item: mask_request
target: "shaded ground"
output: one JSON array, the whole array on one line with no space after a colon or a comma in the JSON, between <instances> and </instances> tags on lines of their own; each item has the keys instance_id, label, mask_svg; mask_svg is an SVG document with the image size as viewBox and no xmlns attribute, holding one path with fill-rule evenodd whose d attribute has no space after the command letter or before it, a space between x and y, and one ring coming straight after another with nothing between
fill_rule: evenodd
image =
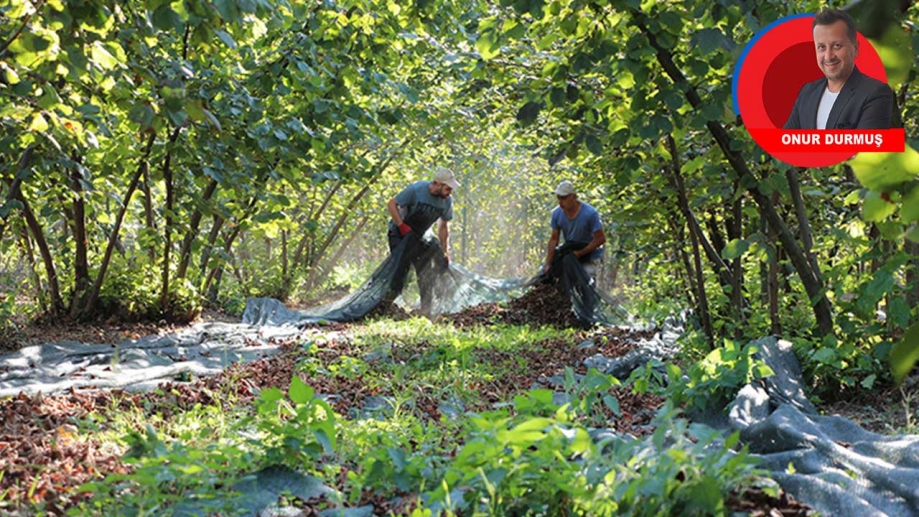
<instances>
[{"instance_id":1,"label":"shaded ground","mask_svg":"<svg viewBox=\"0 0 919 517\"><path fill-rule=\"evenodd\" d=\"M914 368L914 373L905 379L901 386L896 387L888 386L875 391L865 390L855 390L849 397L840 397L841 400L817 407L825 414L842 416L854 422L869 431L887 435L904 433L909 434L919 434L919 373Z\"/></svg>"},{"instance_id":2,"label":"shaded ground","mask_svg":"<svg viewBox=\"0 0 919 517\"><path fill-rule=\"evenodd\" d=\"M75 488L88 481L100 479L111 473L126 473L130 467L121 461L124 452L83 434L74 424L93 420L104 427L106 412L132 409L165 418L196 405L224 405L228 399L237 407L249 405L261 389L274 386L285 389L305 354L300 336L281 344L281 354L244 365L235 365L216 376L187 383L163 384L157 393L131 394L119 391L104 392L75 390L52 396L17 396L0 402L0 511L27 502L45 502L50 511L57 514L89 495L77 493ZM613 329L590 333L582 331L574 341L544 340L521 352L480 349L471 351L482 364L505 365L504 371L513 372L498 379L463 386L479 396L466 410L481 411L535 386L559 388L557 379L566 366L573 366L576 373L586 373L582 360L597 353L610 357L622 356L650 333ZM546 290L536 289L509 304L487 304L439 318L460 327L501 323L567 326L574 318L560 309L554 288ZM104 327L44 323L18 332L20 346L67 339L96 342L112 342L148 334L165 334L178 331L181 327L144 324ZM329 399L338 414L347 416L361 410L368 397L392 395L391 386L370 387L356 377L298 373L301 379ZM628 390L611 390L621 407L620 417L608 413L606 427L637 436L654 432L649 423L664 400L648 395L634 395ZM807 516L808 508L782 494L776 499L753 487L731 497L728 508L757 516ZM823 408L829 412L837 412L871 429L897 412L896 401L888 392L864 402L875 405L859 409L855 404ZM391 361L407 363L436 360L441 351L429 342L399 344L368 363ZM310 354L320 365L330 365L343 356L360 357L365 353L348 339L348 325L335 324L341 335ZM409 410L428 422L440 421L442 401L433 390L418 394ZM378 513L410 514L412 504L394 505L392 499L365 492L355 505L372 504ZM398 306L379 309L367 317L385 316L402 319L408 316ZM327 501L299 501L305 507L302 515L311 515ZM207 313L203 320L239 321L220 313ZM882 417L877 407L881 401L891 410ZM339 488L344 488L348 467L344 468ZM593 346L577 346L589 338Z\"/></svg>"}]
</instances>

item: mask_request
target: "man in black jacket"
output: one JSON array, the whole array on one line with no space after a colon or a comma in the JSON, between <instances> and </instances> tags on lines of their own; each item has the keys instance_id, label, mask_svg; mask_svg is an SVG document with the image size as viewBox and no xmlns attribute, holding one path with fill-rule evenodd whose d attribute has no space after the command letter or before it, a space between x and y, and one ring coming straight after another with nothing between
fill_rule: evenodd
<instances>
[{"instance_id":1,"label":"man in black jacket","mask_svg":"<svg viewBox=\"0 0 919 517\"><path fill-rule=\"evenodd\" d=\"M890 129L895 107L894 94L887 84L863 74L855 67L855 59L858 55L859 49L854 20L848 13L835 9L824 9L816 14L813 23L813 32L817 62L826 77L806 84L800 91L791 113L783 128L788 129Z\"/></svg>"}]
</instances>

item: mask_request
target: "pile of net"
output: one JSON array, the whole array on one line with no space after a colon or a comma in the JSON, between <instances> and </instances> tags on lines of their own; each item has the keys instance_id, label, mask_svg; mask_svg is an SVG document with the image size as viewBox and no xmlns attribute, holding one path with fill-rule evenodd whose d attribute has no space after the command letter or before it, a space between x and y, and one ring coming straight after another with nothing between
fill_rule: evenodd
<instances>
[{"instance_id":1,"label":"pile of net","mask_svg":"<svg viewBox=\"0 0 919 517\"><path fill-rule=\"evenodd\" d=\"M887 436L867 431L851 421L839 416L821 416L805 396L800 368L790 343L771 336L757 341L758 354L776 374L760 383L747 385L739 393L730 411L730 427L741 432L741 439L762 461L762 465L785 490L826 515L845 517L886 516L919 516L919 435Z\"/></svg>"}]
</instances>

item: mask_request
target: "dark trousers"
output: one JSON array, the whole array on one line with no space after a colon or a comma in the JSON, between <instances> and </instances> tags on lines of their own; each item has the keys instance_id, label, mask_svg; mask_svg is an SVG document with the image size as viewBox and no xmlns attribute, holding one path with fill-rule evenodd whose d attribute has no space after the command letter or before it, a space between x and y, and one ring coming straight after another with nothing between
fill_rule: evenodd
<instances>
[{"instance_id":1,"label":"dark trousers","mask_svg":"<svg viewBox=\"0 0 919 517\"><path fill-rule=\"evenodd\" d=\"M421 303L420 310L426 314L430 314L433 303L433 293L437 274L435 270L434 257L437 256L438 246L424 242L416 233L412 232L404 236L389 231L387 235L389 246L391 252L406 240L405 247L391 285L391 290L386 299L390 301L394 299L402 292L409 268L413 266L418 280Z\"/></svg>"}]
</instances>

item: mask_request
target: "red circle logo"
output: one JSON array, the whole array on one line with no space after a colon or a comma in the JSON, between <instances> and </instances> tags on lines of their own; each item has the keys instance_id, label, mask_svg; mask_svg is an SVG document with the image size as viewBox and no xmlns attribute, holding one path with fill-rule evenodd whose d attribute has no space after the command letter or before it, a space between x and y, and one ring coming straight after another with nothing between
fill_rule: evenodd
<instances>
[{"instance_id":1,"label":"red circle logo","mask_svg":"<svg viewBox=\"0 0 919 517\"><path fill-rule=\"evenodd\" d=\"M749 43L737 65L737 79L734 84L734 94L735 104L749 133L760 144L755 130L782 128L790 114L799 91L806 83L822 78L823 74L817 63L813 39L813 15L800 15L780 20L765 28ZM828 152L811 151L807 152L777 152L771 154L775 158L792 165L804 167L818 167L835 165L851 157L851 152L832 151ZM860 49L854 63L862 73L886 83L887 79L883 63L870 42L859 33L857 38Z\"/></svg>"}]
</instances>

